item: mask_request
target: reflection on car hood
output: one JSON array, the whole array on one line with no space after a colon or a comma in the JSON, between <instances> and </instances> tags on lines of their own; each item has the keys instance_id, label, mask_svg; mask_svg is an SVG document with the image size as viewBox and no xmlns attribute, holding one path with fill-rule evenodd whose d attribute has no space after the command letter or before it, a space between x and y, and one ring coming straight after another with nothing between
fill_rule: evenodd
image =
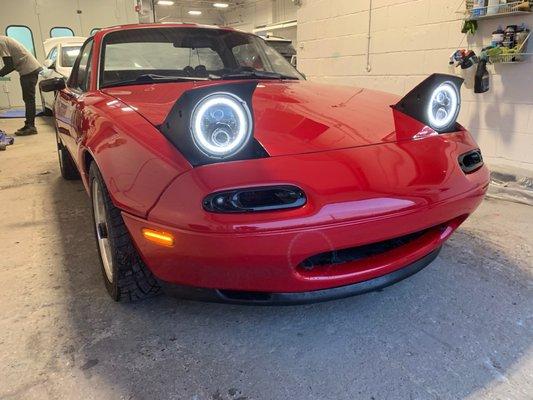
<instances>
[{"instance_id":1,"label":"reflection on car hood","mask_svg":"<svg viewBox=\"0 0 533 400\"><path fill-rule=\"evenodd\" d=\"M393 115L390 106L399 100L398 96L365 89L318 84L305 81L261 81L256 88L253 99L254 127L254 135L271 156L315 152L336 149L363 146L395 140ZM130 106L155 126L160 125L165 119L175 102L183 92L200 86L221 84L220 81L207 81L141 85L104 89L103 91Z\"/></svg>"}]
</instances>

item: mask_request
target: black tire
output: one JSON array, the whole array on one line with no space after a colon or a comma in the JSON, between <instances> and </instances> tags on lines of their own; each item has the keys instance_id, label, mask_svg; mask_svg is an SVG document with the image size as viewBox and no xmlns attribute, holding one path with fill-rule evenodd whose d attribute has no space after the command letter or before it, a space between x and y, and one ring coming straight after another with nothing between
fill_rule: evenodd
<instances>
[{"instance_id":1,"label":"black tire","mask_svg":"<svg viewBox=\"0 0 533 400\"><path fill-rule=\"evenodd\" d=\"M99 170L94 162L90 164L89 179L91 197L93 204L92 210L94 231L99 255L102 273L107 291L114 300L126 302L141 300L156 295L160 292L160 286L141 258L133 243L122 217L121 212L112 202ZM106 224L105 230L111 253L113 277L112 281L108 278L104 266L101 249L98 243L98 235L96 224L93 189L95 182L100 186L103 200Z\"/></svg>"},{"instance_id":2,"label":"black tire","mask_svg":"<svg viewBox=\"0 0 533 400\"><path fill-rule=\"evenodd\" d=\"M70 154L59 138L56 132L57 147L58 153L59 165L62 177L66 180L76 180L80 179L80 175L78 170Z\"/></svg>"},{"instance_id":3,"label":"black tire","mask_svg":"<svg viewBox=\"0 0 533 400\"><path fill-rule=\"evenodd\" d=\"M45 106L47 105L46 104L43 95L42 91L40 91L40 97L41 99L43 112L43 116L53 116L53 111Z\"/></svg>"}]
</instances>

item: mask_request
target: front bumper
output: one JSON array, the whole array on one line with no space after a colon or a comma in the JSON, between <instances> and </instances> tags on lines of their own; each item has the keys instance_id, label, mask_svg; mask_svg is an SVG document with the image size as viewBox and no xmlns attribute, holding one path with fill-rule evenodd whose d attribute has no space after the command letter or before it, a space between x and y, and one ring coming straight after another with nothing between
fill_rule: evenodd
<instances>
[{"instance_id":1,"label":"front bumper","mask_svg":"<svg viewBox=\"0 0 533 400\"><path fill-rule=\"evenodd\" d=\"M459 155L478 147L466 131L448 135L440 135L417 141L398 142L325 152L216 164L195 168L177 177L166 190L146 219L123 213L125 223L145 263L159 280L177 285L211 289L273 293L300 293L341 287L378 278L407 267L435 251L482 201L488 185L489 173L485 166L470 174L463 173L458 162ZM291 184L302 188L308 197L308 203L301 208L283 211L243 214L213 214L203 210L202 201L209 193L241 187L274 185ZM338 251L396 238L422 231L423 235L399 247L365 258L309 270L301 267L304 261L319 254ZM146 227L171 233L176 240L173 248L164 248L144 239L140 231Z\"/></svg>"},{"instance_id":2,"label":"front bumper","mask_svg":"<svg viewBox=\"0 0 533 400\"><path fill-rule=\"evenodd\" d=\"M405 279L418 272L430 264L438 255L441 249L440 247L424 257L403 268L379 277L349 285L327 289L304 292L281 293L234 291L201 288L172 284L160 281L165 293L184 299L214 302L253 305L292 305L305 304L340 299L379 290Z\"/></svg>"}]
</instances>

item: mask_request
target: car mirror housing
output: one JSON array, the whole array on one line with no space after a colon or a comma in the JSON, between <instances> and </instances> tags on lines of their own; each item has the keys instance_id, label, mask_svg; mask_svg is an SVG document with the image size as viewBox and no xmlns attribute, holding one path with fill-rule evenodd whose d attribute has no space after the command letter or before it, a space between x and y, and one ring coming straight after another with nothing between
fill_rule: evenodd
<instances>
[{"instance_id":1,"label":"car mirror housing","mask_svg":"<svg viewBox=\"0 0 533 400\"><path fill-rule=\"evenodd\" d=\"M54 78L42 80L39 84L39 87L42 92L49 92L58 91L64 89L66 86L65 80L63 78L59 78Z\"/></svg>"}]
</instances>

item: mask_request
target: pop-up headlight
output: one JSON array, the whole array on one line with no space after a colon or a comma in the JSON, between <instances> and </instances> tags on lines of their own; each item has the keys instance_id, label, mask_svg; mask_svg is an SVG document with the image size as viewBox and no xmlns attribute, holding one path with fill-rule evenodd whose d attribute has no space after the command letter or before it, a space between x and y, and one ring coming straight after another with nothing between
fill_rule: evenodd
<instances>
[{"instance_id":1,"label":"pop-up headlight","mask_svg":"<svg viewBox=\"0 0 533 400\"><path fill-rule=\"evenodd\" d=\"M427 110L427 117L430 126L437 131L448 129L456 120L460 110L460 97L457 86L450 82L444 82L435 88L428 103Z\"/></svg>"},{"instance_id":2,"label":"pop-up headlight","mask_svg":"<svg viewBox=\"0 0 533 400\"><path fill-rule=\"evenodd\" d=\"M450 132L456 130L457 126L456 122L460 109L461 102L460 89L464 79L456 76L441 74L433 74L418 85L396 104L391 107L402 113L419 121L439 133ZM397 132L403 130L401 126L397 126Z\"/></svg>"},{"instance_id":3,"label":"pop-up headlight","mask_svg":"<svg viewBox=\"0 0 533 400\"><path fill-rule=\"evenodd\" d=\"M252 101L253 94L257 86L257 81L242 81L219 84L205 84L183 92L170 111L165 120L158 128L165 136L194 167L198 166L216 163L268 157L268 153L254 137L254 125Z\"/></svg>"},{"instance_id":4,"label":"pop-up headlight","mask_svg":"<svg viewBox=\"0 0 533 400\"><path fill-rule=\"evenodd\" d=\"M199 150L209 157L218 158L223 158L230 157L240 151L246 144L251 137L252 129L252 120L250 111L246 103L238 97L229 93L214 93L203 98L195 107L192 113L190 129L195 144Z\"/></svg>"}]
</instances>

